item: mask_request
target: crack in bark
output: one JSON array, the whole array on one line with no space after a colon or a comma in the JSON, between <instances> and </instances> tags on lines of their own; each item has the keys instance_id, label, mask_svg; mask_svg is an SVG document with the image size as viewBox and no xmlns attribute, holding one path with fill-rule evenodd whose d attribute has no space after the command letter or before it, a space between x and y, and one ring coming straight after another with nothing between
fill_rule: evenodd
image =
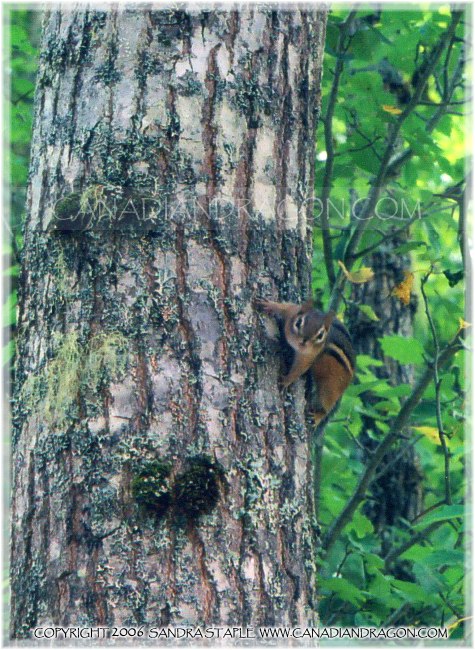
<instances>
[{"instance_id":1,"label":"crack in bark","mask_svg":"<svg viewBox=\"0 0 475 650\"><path fill-rule=\"evenodd\" d=\"M90 611L91 620L97 621L97 625L105 625L108 621L108 611L106 594L104 590L98 583L98 578L97 574L100 546L98 542L93 549L87 564L87 569L85 581L90 595Z\"/></svg>"},{"instance_id":2,"label":"crack in bark","mask_svg":"<svg viewBox=\"0 0 475 650\"><path fill-rule=\"evenodd\" d=\"M176 262L177 282L179 290L177 297L177 305L179 314L180 326L184 341L186 342L188 357L186 361L191 373L195 373L195 377L201 373L201 360L199 356L196 352L196 345L195 336L192 323L186 312L185 305L185 297L187 293L186 271L187 265L187 254L185 240L184 228L180 223L176 229L176 249L177 255ZM189 404L190 430L191 435L195 434L199 419L199 406L201 402L201 391L199 381L194 384L190 383L188 377L186 377L183 388L183 392Z\"/></svg>"},{"instance_id":3,"label":"crack in bark","mask_svg":"<svg viewBox=\"0 0 475 650\"><path fill-rule=\"evenodd\" d=\"M230 66L233 66L234 62L235 50L236 39L240 29L240 19L238 11L232 11L229 19L227 23L228 25L228 31L224 37L224 41L230 55Z\"/></svg>"},{"instance_id":4,"label":"crack in bark","mask_svg":"<svg viewBox=\"0 0 475 650\"><path fill-rule=\"evenodd\" d=\"M219 623L213 613L219 611L219 598L217 588L207 566L207 560L205 546L204 542L200 537L199 533L194 524L188 524L188 536L192 545L196 552L195 555L199 569L201 580L201 592L203 596L201 605L203 612L203 621L205 624L210 623Z\"/></svg>"},{"instance_id":5,"label":"crack in bark","mask_svg":"<svg viewBox=\"0 0 475 650\"><path fill-rule=\"evenodd\" d=\"M219 82L219 69L217 65L217 53L221 46L221 42L212 48L208 56L205 83L208 95L203 104L202 117L201 121L202 127L202 136L204 152L203 159L203 171L206 175L206 194L208 211L210 203L216 194L218 183L217 148L216 149L217 127L215 123L218 84Z\"/></svg>"},{"instance_id":6,"label":"crack in bark","mask_svg":"<svg viewBox=\"0 0 475 650\"><path fill-rule=\"evenodd\" d=\"M282 562L286 573L293 587L292 598L289 605L289 616L288 614L289 623L294 626L298 624L297 605L301 597L302 585L301 587L302 578L291 569L289 559L289 547L285 542L283 536L283 530L281 526L279 529L279 535L282 535L281 540Z\"/></svg>"},{"instance_id":7,"label":"crack in bark","mask_svg":"<svg viewBox=\"0 0 475 650\"><path fill-rule=\"evenodd\" d=\"M257 623L263 626L271 626L275 625L275 612L273 606L272 599L266 589L265 580L264 563L262 554L257 554L258 579L259 589L258 601L259 599L258 611L260 611L261 617L260 621Z\"/></svg>"},{"instance_id":8,"label":"crack in bark","mask_svg":"<svg viewBox=\"0 0 475 650\"><path fill-rule=\"evenodd\" d=\"M278 121L279 127L276 132L276 136L274 148L276 164L276 202L275 211L277 227L277 232L282 235L285 228L286 215L285 204L286 200L287 176L287 162L289 154L289 148L290 130L289 121L292 115L291 90L289 83L289 36L285 31L282 37L283 41L279 79L280 110ZM289 17L285 22L289 25Z\"/></svg>"}]
</instances>

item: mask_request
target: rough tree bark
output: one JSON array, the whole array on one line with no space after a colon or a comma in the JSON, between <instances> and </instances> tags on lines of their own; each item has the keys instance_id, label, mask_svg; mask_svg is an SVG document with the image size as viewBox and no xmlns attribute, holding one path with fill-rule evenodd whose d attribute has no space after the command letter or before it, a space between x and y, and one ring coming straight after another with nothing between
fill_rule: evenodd
<instances>
[{"instance_id":1,"label":"rough tree bark","mask_svg":"<svg viewBox=\"0 0 475 650\"><path fill-rule=\"evenodd\" d=\"M312 205L314 136L318 108L325 14L306 10L286 11L247 7L237 11L176 11L118 7L103 12L85 5L76 10L51 9L46 13L38 83L22 273L14 412L11 584L11 633L14 638L28 637L35 626L50 623L63 625L214 624L300 624L314 621L314 543L308 430L305 422L303 381L285 395L278 390L281 352L252 303L257 295L297 301L308 295L310 284ZM140 200L151 195L161 203L152 226L131 228L93 226L78 232L76 214L88 215Z\"/></svg>"}]
</instances>

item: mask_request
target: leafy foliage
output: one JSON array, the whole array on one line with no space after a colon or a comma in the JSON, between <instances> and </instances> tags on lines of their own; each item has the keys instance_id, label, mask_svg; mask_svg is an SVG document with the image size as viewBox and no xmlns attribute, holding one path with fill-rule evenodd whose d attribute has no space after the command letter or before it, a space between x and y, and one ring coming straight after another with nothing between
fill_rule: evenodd
<instances>
[{"instance_id":1,"label":"leafy foliage","mask_svg":"<svg viewBox=\"0 0 475 650\"><path fill-rule=\"evenodd\" d=\"M372 461L359 439L362 431L378 445L385 440L414 386L402 384L396 386L374 374L384 363L413 364L417 379L433 368L433 359L455 341L464 316L463 196L466 128L464 117L464 14L458 17L443 5L434 10L330 11L324 65L322 118L318 135L316 193L316 217L313 290L323 305L351 304L353 274L362 268L369 282L373 281L367 263L370 253L410 255L412 263L390 295L408 308L412 294L419 296L413 336L408 338L395 331L380 338L379 356L359 355L356 381L346 392L339 409L326 428L322 458L319 516L323 539L348 506L351 516L342 519L342 531L321 553L319 581L322 623L337 625L447 625L453 638L463 636L464 598L464 398L465 390L464 355L460 345L439 372L439 386L431 380L411 410L391 449L397 463L398 445L413 445L420 461L425 511L413 521L400 520L378 531L364 510L368 492L355 500L358 485ZM356 305L370 322L387 318L369 305ZM422 278L428 273L426 311L420 288ZM406 233L406 242L395 245L390 234L399 231ZM437 58L423 86L417 83L432 62ZM365 213L370 196L379 198L371 210ZM370 479L379 474L377 466ZM367 222L358 222L363 213Z\"/></svg>"},{"instance_id":2,"label":"leafy foliage","mask_svg":"<svg viewBox=\"0 0 475 650\"><path fill-rule=\"evenodd\" d=\"M9 115L9 148L6 153L6 167L10 172L7 180L10 184L6 193L10 200L10 219L7 227L11 234L10 242L4 239L3 262L4 274L10 283L10 291L3 306L3 326L14 329L16 321L17 287L19 271L19 257L22 245L21 229L26 201L26 192L33 114L33 103L37 63L39 32L41 12L32 10L7 8L5 25L9 32L7 41L10 46L8 77L9 87L9 101L6 108ZM3 349L3 363L11 363L15 347L12 340Z\"/></svg>"}]
</instances>

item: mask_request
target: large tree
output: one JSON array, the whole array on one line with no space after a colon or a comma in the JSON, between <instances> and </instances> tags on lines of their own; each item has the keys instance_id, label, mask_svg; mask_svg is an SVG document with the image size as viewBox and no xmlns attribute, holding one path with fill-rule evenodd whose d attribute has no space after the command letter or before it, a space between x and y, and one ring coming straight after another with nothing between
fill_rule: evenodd
<instances>
[{"instance_id":1,"label":"large tree","mask_svg":"<svg viewBox=\"0 0 475 650\"><path fill-rule=\"evenodd\" d=\"M321 12L247 7L237 11L159 10L119 7L103 11L85 6L75 10L50 9L46 12L38 80L22 270L14 412L12 526L12 637L28 637L33 627L49 622L64 625L213 623L218 624L295 624L312 622L315 543L312 522L311 467L303 381L284 394L277 385L282 370L279 337L271 338L253 304L258 295L296 301L308 296L310 285L314 134L318 108L325 15Z\"/></svg>"}]
</instances>

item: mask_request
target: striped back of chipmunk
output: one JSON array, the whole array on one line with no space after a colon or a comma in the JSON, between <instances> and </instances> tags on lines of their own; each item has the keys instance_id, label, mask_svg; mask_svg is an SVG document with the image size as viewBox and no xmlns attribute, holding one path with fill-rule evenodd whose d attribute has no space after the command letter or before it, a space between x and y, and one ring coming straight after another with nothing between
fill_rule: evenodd
<instances>
[{"instance_id":1,"label":"striped back of chipmunk","mask_svg":"<svg viewBox=\"0 0 475 650\"><path fill-rule=\"evenodd\" d=\"M329 354L335 358L347 371L352 377L355 367L355 355L352 343L351 338L345 326L338 320L334 319L328 335L325 348L324 353Z\"/></svg>"}]
</instances>

